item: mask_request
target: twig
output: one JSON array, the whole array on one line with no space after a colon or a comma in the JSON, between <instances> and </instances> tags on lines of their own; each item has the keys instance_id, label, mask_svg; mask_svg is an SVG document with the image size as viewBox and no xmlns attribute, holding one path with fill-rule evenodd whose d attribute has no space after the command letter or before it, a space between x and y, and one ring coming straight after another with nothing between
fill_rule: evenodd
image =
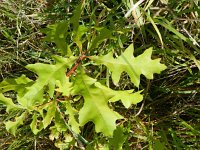
<instances>
[{"instance_id":1,"label":"twig","mask_svg":"<svg viewBox=\"0 0 200 150\"><path fill-rule=\"evenodd\" d=\"M71 76L72 72L73 74L77 68L82 60L86 58L87 56L83 53L77 60L75 63L75 64L69 72L68 72L66 76L68 77Z\"/></svg>"}]
</instances>

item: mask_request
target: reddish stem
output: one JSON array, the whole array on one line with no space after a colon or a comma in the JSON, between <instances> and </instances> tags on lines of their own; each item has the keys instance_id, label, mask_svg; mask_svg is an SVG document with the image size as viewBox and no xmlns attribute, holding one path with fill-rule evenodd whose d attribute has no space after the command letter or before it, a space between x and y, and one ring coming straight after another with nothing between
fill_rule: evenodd
<instances>
[{"instance_id":1,"label":"reddish stem","mask_svg":"<svg viewBox=\"0 0 200 150\"><path fill-rule=\"evenodd\" d=\"M82 55L77 59L75 64L72 69L68 72L66 76L68 77L73 73L74 73L77 68L83 59L85 59L87 57L83 52L83 55Z\"/></svg>"}]
</instances>

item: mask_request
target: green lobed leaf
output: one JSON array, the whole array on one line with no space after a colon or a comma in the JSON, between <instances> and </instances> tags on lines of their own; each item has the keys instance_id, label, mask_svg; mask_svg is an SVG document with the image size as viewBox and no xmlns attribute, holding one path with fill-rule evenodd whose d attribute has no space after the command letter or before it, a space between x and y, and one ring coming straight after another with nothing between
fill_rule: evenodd
<instances>
[{"instance_id":1,"label":"green lobed leaf","mask_svg":"<svg viewBox=\"0 0 200 150\"><path fill-rule=\"evenodd\" d=\"M132 93L133 91L134 90L126 91L115 91L101 84L94 79L86 75L83 70L75 77L72 93L75 94L79 94L83 96L84 100L84 104L80 111L79 112L79 122L81 126L85 125L87 122L91 121L95 124L95 128L96 132L102 132L106 135L108 136L112 136L114 129L115 131L116 125L116 120L120 119L124 118L116 112L111 109L108 105L109 102L115 102L122 99L122 103L128 108L131 104L136 104L136 103L141 101L143 97L140 94L141 91L136 93Z\"/></svg>"},{"instance_id":2,"label":"green lobed leaf","mask_svg":"<svg viewBox=\"0 0 200 150\"><path fill-rule=\"evenodd\" d=\"M62 21L64 22L60 22L52 25L47 26L47 28L41 30L41 32L45 33L46 35L47 36L43 39L46 41L52 42L55 43L59 51L63 54L68 54L69 52L68 45L66 41L66 40L68 29L69 24L68 21Z\"/></svg>"},{"instance_id":3,"label":"green lobed leaf","mask_svg":"<svg viewBox=\"0 0 200 150\"><path fill-rule=\"evenodd\" d=\"M113 97L109 99L109 102L115 102L121 100L121 101L126 108L129 108L132 104L136 104L142 101L143 99L143 95L139 94L143 91L140 91L133 93L134 90L129 90L119 91L115 91L109 88L104 86L98 82L95 82L95 86L101 90L111 94L112 96Z\"/></svg>"},{"instance_id":4,"label":"green lobed leaf","mask_svg":"<svg viewBox=\"0 0 200 150\"><path fill-rule=\"evenodd\" d=\"M56 108L56 103L54 100L51 104L50 102L49 105L47 109L47 113L46 113L45 117L44 117L42 122L43 122L44 129L50 124L52 120L55 116Z\"/></svg>"},{"instance_id":5,"label":"green lobed leaf","mask_svg":"<svg viewBox=\"0 0 200 150\"><path fill-rule=\"evenodd\" d=\"M14 104L11 98L6 98L1 92L0 94L0 104L6 105L7 106L6 111L7 112L9 112L15 109L20 108L18 106Z\"/></svg>"},{"instance_id":6,"label":"green lobed leaf","mask_svg":"<svg viewBox=\"0 0 200 150\"><path fill-rule=\"evenodd\" d=\"M24 75L21 76L17 78L6 79L4 80L0 83L0 92L3 93L9 91L13 91L13 90L15 91L19 93L17 94L23 93L25 89L25 87L31 86L34 82L28 78Z\"/></svg>"},{"instance_id":7,"label":"green lobed leaf","mask_svg":"<svg viewBox=\"0 0 200 150\"><path fill-rule=\"evenodd\" d=\"M71 24L72 22L73 28L74 40L77 45L82 52L82 46L81 37L85 34L83 33L87 32L88 28L83 25L79 25L79 21L81 16L82 10L84 6L84 2L82 3L81 3L77 6L73 12L73 15L71 19L70 20Z\"/></svg>"},{"instance_id":8,"label":"green lobed leaf","mask_svg":"<svg viewBox=\"0 0 200 150\"><path fill-rule=\"evenodd\" d=\"M81 17L81 13L84 5L84 3L80 3L75 9L73 12L73 16L71 17L70 21L73 25L73 31L76 32L78 30L80 17Z\"/></svg>"},{"instance_id":9,"label":"green lobed leaf","mask_svg":"<svg viewBox=\"0 0 200 150\"><path fill-rule=\"evenodd\" d=\"M53 141L54 139L58 139L60 134L60 132L58 132L57 128L55 126L51 126L53 127L50 127L51 133L49 136L49 139Z\"/></svg>"},{"instance_id":10,"label":"green lobed leaf","mask_svg":"<svg viewBox=\"0 0 200 150\"><path fill-rule=\"evenodd\" d=\"M60 112L57 110L56 109L55 116L55 126L58 132L62 133L63 131L67 131L68 127L65 122L65 121L62 116L61 113L62 112Z\"/></svg>"},{"instance_id":11,"label":"green lobed leaf","mask_svg":"<svg viewBox=\"0 0 200 150\"><path fill-rule=\"evenodd\" d=\"M112 149L117 150L122 150L123 145L126 140L128 136L129 135L125 135L123 132L123 127L119 126L120 127L116 127L118 128L114 131L113 138L110 139L109 142L110 147L112 147Z\"/></svg>"},{"instance_id":12,"label":"green lobed leaf","mask_svg":"<svg viewBox=\"0 0 200 150\"><path fill-rule=\"evenodd\" d=\"M109 108L108 103L109 99L112 98L114 93L110 93L106 91L100 89L96 87L94 83L96 82L96 80L87 76L82 70L75 79L75 81L73 91L74 94L81 94L84 98L84 104L80 111L79 112L79 122L81 126L85 125L87 122L91 121L95 124L95 128L96 132L102 132L106 135L108 136L112 136L114 129L115 131L116 126L115 122L119 119L120 119L124 118L116 112Z\"/></svg>"},{"instance_id":13,"label":"green lobed leaf","mask_svg":"<svg viewBox=\"0 0 200 150\"><path fill-rule=\"evenodd\" d=\"M79 126L80 126L78 122L76 120L75 116L78 115L78 111L73 108L70 103L71 102L66 101L61 103L64 103L67 110L66 109L66 114L70 115L69 116L68 119L68 123L71 127L72 131L76 133L80 133L80 131Z\"/></svg>"},{"instance_id":14,"label":"green lobed leaf","mask_svg":"<svg viewBox=\"0 0 200 150\"><path fill-rule=\"evenodd\" d=\"M24 120L26 116L26 112L22 113L19 117L15 117L15 121L8 121L3 123L6 125L6 130L15 136L16 134L17 128L21 125L23 124L23 120Z\"/></svg>"},{"instance_id":15,"label":"green lobed leaf","mask_svg":"<svg viewBox=\"0 0 200 150\"><path fill-rule=\"evenodd\" d=\"M44 128L42 122L40 121L38 121L37 117L38 118L36 113L34 113L34 115L32 117L32 121L30 125L30 127L32 131L36 136L38 133L39 132Z\"/></svg>"},{"instance_id":16,"label":"green lobed leaf","mask_svg":"<svg viewBox=\"0 0 200 150\"><path fill-rule=\"evenodd\" d=\"M28 108L32 108L33 106L37 104L37 105L42 104L44 100L43 95L45 90L52 99L54 92L56 84L58 86L63 86L60 88L66 95L68 92L63 91L66 89L66 91L69 89L71 84L69 82L67 78L65 73L67 68L71 67L71 66L75 59L74 57L68 58L63 58L56 56L58 57L55 57L56 64L55 65L49 64L45 64L39 63L27 65L26 68L34 72L38 75L38 78L33 85L27 88L27 92L22 96L18 96L18 102L23 106Z\"/></svg>"},{"instance_id":17,"label":"green lobed leaf","mask_svg":"<svg viewBox=\"0 0 200 150\"><path fill-rule=\"evenodd\" d=\"M69 96L70 94L70 92L72 88L72 84L69 80L69 77L66 77L66 81L62 83L59 81L56 82L57 87L58 86L55 90L58 92L62 93L62 96Z\"/></svg>"},{"instance_id":18,"label":"green lobed leaf","mask_svg":"<svg viewBox=\"0 0 200 150\"><path fill-rule=\"evenodd\" d=\"M92 59L98 64L103 64L109 68L112 74L112 78L114 83L116 84L118 83L122 72L127 72L127 73L130 77L132 82L133 82L136 87L139 87L140 81L140 75L143 74L146 78L151 79L153 79L153 74L155 73L159 73L165 69L166 69L166 66L164 64L160 64L160 58L152 60L151 58L152 52L152 48L147 49L144 53L136 57L133 56L133 51L134 51L132 43L119 57L115 58L113 58L113 56L112 52L111 52L104 56L93 56Z\"/></svg>"},{"instance_id":19,"label":"green lobed leaf","mask_svg":"<svg viewBox=\"0 0 200 150\"><path fill-rule=\"evenodd\" d=\"M98 47L98 45L102 43L104 40L112 37L112 32L108 29L103 27L99 29L98 28L99 35L95 37L92 41L90 47L89 45L89 49L92 49Z\"/></svg>"},{"instance_id":20,"label":"green lobed leaf","mask_svg":"<svg viewBox=\"0 0 200 150\"><path fill-rule=\"evenodd\" d=\"M117 91L115 95L112 99L108 100L111 102L115 102L119 100L121 100L123 104L126 108L129 108L132 104L136 104L142 101L143 99L143 95L139 94L143 91L140 91L133 93L133 90L128 90L130 91Z\"/></svg>"},{"instance_id":21,"label":"green lobed leaf","mask_svg":"<svg viewBox=\"0 0 200 150\"><path fill-rule=\"evenodd\" d=\"M83 41L82 43L81 38L88 30L88 28L83 25L80 25L75 33L75 35L74 40L77 45L78 46L81 51L82 49L82 45Z\"/></svg>"}]
</instances>

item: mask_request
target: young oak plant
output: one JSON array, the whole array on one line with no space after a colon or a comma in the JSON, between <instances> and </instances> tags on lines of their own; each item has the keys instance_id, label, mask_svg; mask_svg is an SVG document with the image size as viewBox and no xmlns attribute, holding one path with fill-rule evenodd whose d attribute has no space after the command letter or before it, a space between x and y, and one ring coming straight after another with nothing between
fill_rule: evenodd
<instances>
[{"instance_id":1,"label":"young oak plant","mask_svg":"<svg viewBox=\"0 0 200 150\"><path fill-rule=\"evenodd\" d=\"M53 56L54 61L50 64L39 63L26 65L26 68L37 75L37 79L35 80L30 79L24 75L18 78L6 79L0 83L0 103L7 106L7 113L18 110L22 113L16 115L15 119L5 121L7 131L15 135L17 130L23 123L26 118L32 116L30 127L33 133L36 134L42 130L49 128L51 130L50 139L53 140L59 140L59 135L63 133L66 137L70 132L78 142L88 143L81 135L81 129L87 122L93 122L95 126L95 131L103 133L106 136L112 137L113 133L116 128L116 121L123 118L123 116L114 110L110 105L120 100L127 110L131 105L141 102L143 98L142 91L135 92L134 89L126 90L114 90L101 83L95 78L86 74L87 66L81 65L81 61L86 58L93 62L94 66L104 65L109 69L113 83L117 84L121 76L122 72L126 72L129 76L133 84L138 88L140 84L140 76L143 75L149 79L153 79L153 74L158 73L158 74L166 68L166 65L160 63L160 59L151 60L152 48L147 49L144 53L136 57L133 56L134 49L132 44L126 48L122 54L115 59L112 52L102 56L98 55L87 56L82 49L82 42L81 38L89 29L83 25L79 25L79 20L83 4L81 4L74 10L74 16L68 21L54 24L45 29L46 36L46 40L55 43L57 47L65 56ZM95 48L104 41L103 40L111 36L111 31L105 28L98 29L99 34L92 38L89 46L88 51ZM79 49L81 54L79 57L75 55L70 51L70 46L65 42L70 22L73 26L72 36L74 37L74 41ZM16 100L6 97L5 92L14 91L17 95ZM77 104L83 102L82 106L77 106ZM67 74L65 70L69 70Z\"/></svg>"},{"instance_id":2,"label":"young oak plant","mask_svg":"<svg viewBox=\"0 0 200 150\"><path fill-rule=\"evenodd\" d=\"M45 64L39 63L27 65L26 68L32 71L38 75L38 79L34 81L28 78L23 75L16 79L7 79L0 83L1 91L0 102L6 105L8 113L15 109L23 109L26 113L21 114L21 116L17 116L14 122L9 121L5 122L7 130L15 135L15 129L23 123L24 114L33 114L33 119L31 126L32 131L36 134L41 130L44 129L53 122L57 128L57 122L67 122L62 117L58 102L65 105L66 112L69 116L67 124L70 126L72 131L76 133L80 133L79 127L84 125L91 120L95 125L96 132L101 132L108 136L112 136L113 132L116 128L116 120L124 118L121 115L111 109L108 103L115 102L121 100L122 104L127 108L141 101L143 97L141 91L135 92L131 90L116 91L103 85L95 79L87 75L82 67L76 69L77 75L70 78L69 73L66 77L66 68L71 68L76 59L74 56L67 58L56 56L54 59L56 63L54 64ZM127 72L133 82L138 88L140 80L141 73L149 79L152 79L154 73L159 73L166 68L164 65L159 63L160 59L151 60L152 49L151 48L147 50L142 54L137 57L133 57L133 47L132 44L117 58L113 58L111 53L104 56L89 56L97 64L102 64L106 66L110 69L114 83L118 82L121 74L123 71ZM83 107L79 110L77 110L71 105L69 97L76 96L77 95L82 96L84 100ZM7 98L2 94L9 91L17 91L17 102L14 104L11 98ZM60 132L69 129L63 124L62 128L66 129L55 128ZM43 119L41 122L37 119L38 115L36 112L39 112ZM39 122L41 123L40 129L36 128ZM59 100L60 95L66 99ZM45 115L42 110L47 110ZM78 113L78 119L74 116ZM61 117L56 119L59 115Z\"/></svg>"}]
</instances>

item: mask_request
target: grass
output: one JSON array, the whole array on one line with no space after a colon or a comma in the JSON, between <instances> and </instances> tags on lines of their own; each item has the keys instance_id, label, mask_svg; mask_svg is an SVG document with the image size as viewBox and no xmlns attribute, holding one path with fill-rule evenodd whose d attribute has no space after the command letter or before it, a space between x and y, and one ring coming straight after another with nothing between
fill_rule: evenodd
<instances>
[{"instance_id":1,"label":"grass","mask_svg":"<svg viewBox=\"0 0 200 150\"><path fill-rule=\"evenodd\" d=\"M163 1L146 1L134 12L127 19L124 16L132 4L130 1L86 1L84 13L81 19L80 23L87 25L94 25L97 27L106 26L108 29L117 31L115 34L116 39L105 41L103 44L99 45L99 49L109 49L103 53L114 49L118 49L117 53L121 53L119 52L133 41L136 55L140 54L147 48L152 46L156 50L152 53L154 57L162 57L162 62L168 66L167 70L160 75L156 75L153 81L148 81L142 78L141 84L145 89L145 99L143 103L133 107L127 111L123 111L119 105L118 109L123 113L129 121L125 122L127 126L125 133L127 133L127 138L123 148L138 149L200 149L200 103L199 99L200 87L200 65L198 60L200 59L199 45L200 41L200 2L196 1L184 0L178 1L168 0L168 4ZM6 0L0 3L1 20L0 31L0 65L1 81L5 78L19 76L19 74L25 74L32 75L23 67L27 64L37 62L47 62L51 59L49 55L57 53L54 44L41 41L43 35L39 30L48 24L57 22L67 19L72 16L72 11L78 1L74 1L70 3L66 1L59 1L53 0L47 3L44 1L26 1L28 2L10 0ZM1 105L0 109L1 113L0 126L0 144L1 149L43 149L48 147L50 149L57 149L48 138L49 134L48 130L34 137L30 130L30 126L25 126L19 131L18 136L14 137L6 132L3 121L13 117L5 113L5 107ZM107 142L102 137L91 133L94 127L90 124L84 128L83 133L85 137L94 143L96 142L104 144ZM127 82L121 81L118 88L124 89L132 86L127 76ZM142 109L138 116L134 116ZM30 121L30 118L25 121Z\"/></svg>"},{"instance_id":2,"label":"grass","mask_svg":"<svg viewBox=\"0 0 200 150\"><path fill-rule=\"evenodd\" d=\"M39 3L36 5L35 1L26 1L28 2L10 0L6 0L1 2L0 6L1 18L0 16L1 21L0 28L1 30L0 35L1 39L0 46L0 51L1 57L0 62L0 67L1 79L14 76L22 73L25 71L24 66L30 63L40 61L45 61L47 60L41 57L45 52L45 48L44 44L40 42L43 35L37 30L46 22L43 22L40 16L45 6Z\"/></svg>"}]
</instances>

